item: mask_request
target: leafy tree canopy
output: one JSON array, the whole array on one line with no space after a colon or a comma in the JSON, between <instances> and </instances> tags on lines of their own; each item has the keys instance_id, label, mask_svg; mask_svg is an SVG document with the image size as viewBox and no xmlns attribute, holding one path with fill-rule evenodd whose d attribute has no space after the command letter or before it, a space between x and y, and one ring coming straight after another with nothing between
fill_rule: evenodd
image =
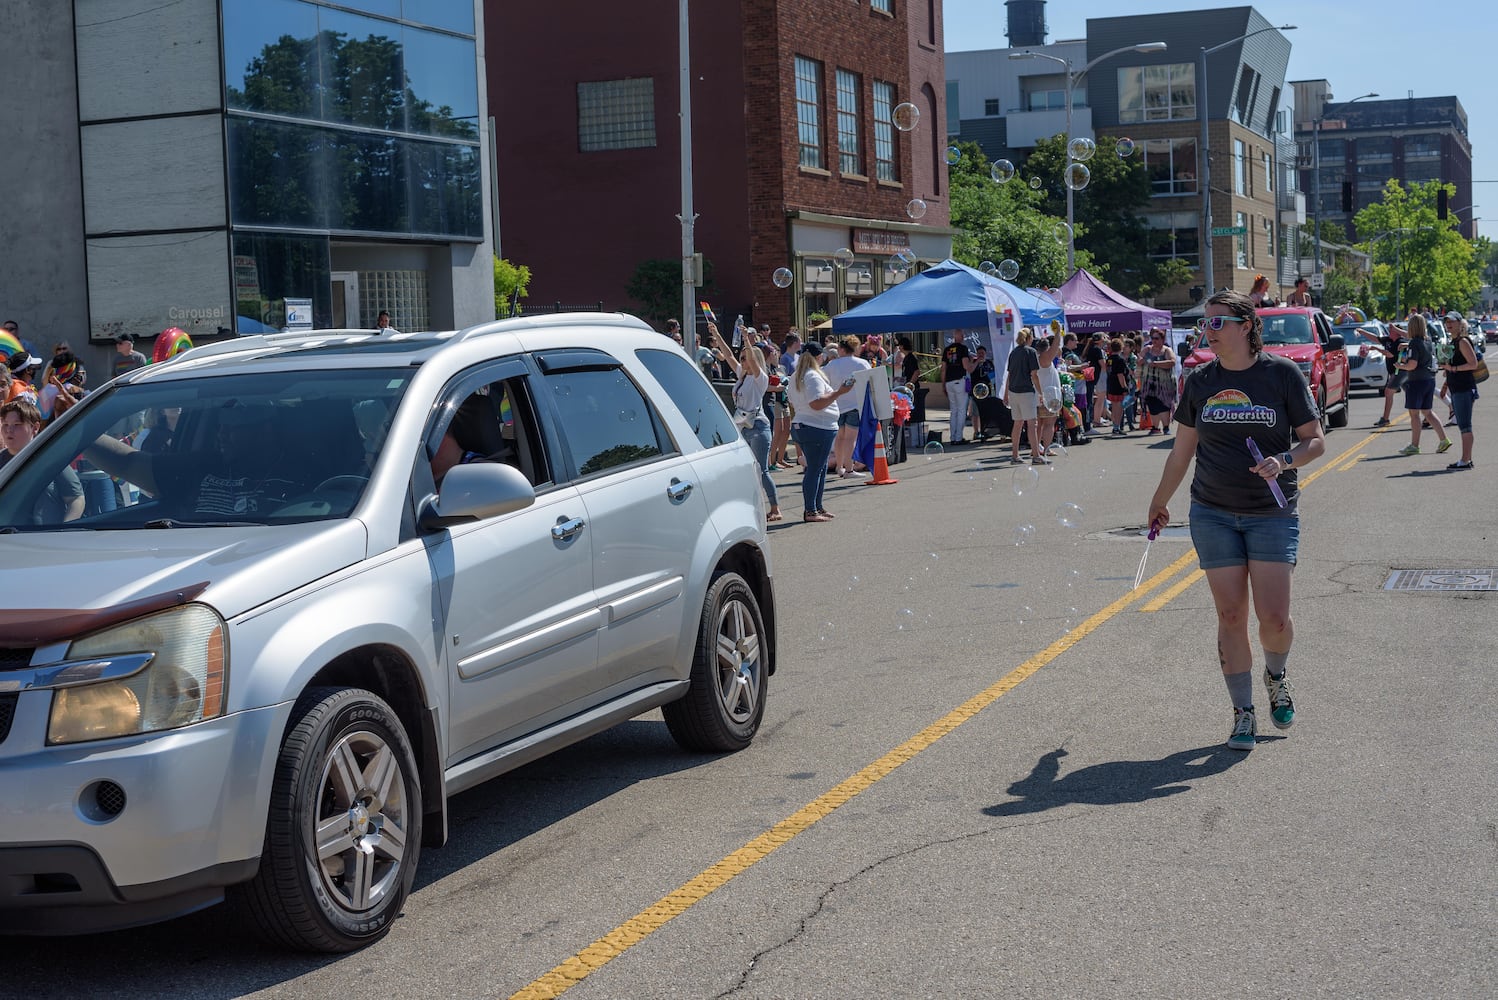
<instances>
[{"instance_id":1,"label":"leafy tree canopy","mask_svg":"<svg viewBox=\"0 0 1498 1000\"><path fill-rule=\"evenodd\" d=\"M1436 199L1442 182L1432 181L1407 187L1391 178L1384 187L1382 199L1360 210L1353 221L1358 233L1367 235L1361 246L1371 254L1374 262L1371 279L1372 295L1385 315L1397 316L1412 308L1470 308L1475 302L1482 283L1482 264L1473 245L1459 234L1454 214L1443 220L1437 218ZM1445 185L1449 195L1454 193L1454 185Z\"/></svg>"},{"instance_id":2,"label":"leafy tree canopy","mask_svg":"<svg viewBox=\"0 0 1498 1000\"><path fill-rule=\"evenodd\" d=\"M494 289L496 316L502 318L519 314L522 308L517 301L528 296L528 285L532 275L528 266L514 264L505 259L496 256L494 260ZM511 305L513 301L516 305L512 311Z\"/></svg>"}]
</instances>

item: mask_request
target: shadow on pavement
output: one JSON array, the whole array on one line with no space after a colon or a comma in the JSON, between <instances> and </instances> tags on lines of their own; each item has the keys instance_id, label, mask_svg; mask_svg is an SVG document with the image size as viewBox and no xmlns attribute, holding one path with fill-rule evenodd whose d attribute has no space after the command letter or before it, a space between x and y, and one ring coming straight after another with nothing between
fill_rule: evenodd
<instances>
[{"instance_id":1,"label":"shadow on pavement","mask_svg":"<svg viewBox=\"0 0 1498 1000\"><path fill-rule=\"evenodd\" d=\"M1246 757L1245 753L1228 749L1221 743L1172 754L1160 760L1118 761L1096 764L1059 776L1061 759L1069 754L1063 747L1047 753L1038 760L1030 775L1010 785L1006 791L1017 800L995 804L982 810L987 815L1001 817L1029 814L1071 804L1112 805L1143 802L1187 791L1193 781L1223 772Z\"/></svg>"}]
</instances>

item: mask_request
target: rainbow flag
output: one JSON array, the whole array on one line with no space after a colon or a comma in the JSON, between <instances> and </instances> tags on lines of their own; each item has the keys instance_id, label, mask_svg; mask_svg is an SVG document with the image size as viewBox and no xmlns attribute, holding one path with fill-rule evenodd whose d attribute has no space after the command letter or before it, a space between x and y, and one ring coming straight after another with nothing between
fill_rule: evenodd
<instances>
[{"instance_id":1,"label":"rainbow flag","mask_svg":"<svg viewBox=\"0 0 1498 1000\"><path fill-rule=\"evenodd\" d=\"M501 420L504 425L511 425L513 422L513 414L511 404L507 394L501 398L499 410Z\"/></svg>"},{"instance_id":2,"label":"rainbow flag","mask_svg":"<svg viewBox=\"0 0 1498 1000\"><path fill-rule=\"evenodd\" d=\"M26 350L15 336L8 331L0 330L0 354L6 359L8 359L17 353Z\"/></svg>"},{"instance_id":3,"label":"rainbow flag","mask_svg":"<svg viewBox=\"0 0 1498 1000\"><path fill-rule=\"evenodd\" d=\"M707 301L699 301L699 305L704 315L709 322L716 324L716 316Z\"/></svg>"},{"instance_id":4,"label":"rainbow flag","mask_svg":"<svg viewBox=\"0 0 1498 1000\"><path fill-rule=\"evenodd\" d=\"M76 361L71 361L54 369L54 376L60 381L65 383L69 381L77 374L78 366Z\"/></svg>"}]
</instances>

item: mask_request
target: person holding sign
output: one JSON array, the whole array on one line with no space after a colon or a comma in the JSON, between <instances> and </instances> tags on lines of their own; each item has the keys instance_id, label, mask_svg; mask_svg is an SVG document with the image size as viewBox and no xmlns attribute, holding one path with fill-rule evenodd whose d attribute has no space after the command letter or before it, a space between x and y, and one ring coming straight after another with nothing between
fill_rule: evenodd
<instances>
[{"instance_id":1,"label":"person holding sign","mask_svg":"<svg viewBox=\"0 0 1498 1000\"><path fill-rule=\"evenodd\" d=\"M1208 298L1200 326L1217 357L1188 374L1175 415L1177 435L1148 510L1147 523L1152 532L1168 526L1171 516L1168 504L1195 459L1190 508L1190 533L1216 605L1218 658L1235 714L1227 747L1248 752L1256 746L1257 725L1252 693L1253 654L1248 633L1248 611L1251 597L1267 664L1264 677L1272 720L1277 729L1290 728L1296 717L1285 666L1294 636L1290 611L1291 577L1299 547L1297 470L1324 453L1325 443L1311 392L1293 361L1263 351L1262 323L1249 296L1227 288Z\"/></svg>"}]
</instances>

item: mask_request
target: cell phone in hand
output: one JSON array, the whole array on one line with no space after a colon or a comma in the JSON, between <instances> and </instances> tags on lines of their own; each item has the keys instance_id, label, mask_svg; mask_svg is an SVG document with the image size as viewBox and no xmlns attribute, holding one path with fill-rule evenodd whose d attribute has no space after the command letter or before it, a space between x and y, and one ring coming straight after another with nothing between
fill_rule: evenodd
<instances>
[{"instance_id":1,"label":"cell phone in hand","mask_svg":"<svg viewBox=\"0 0 1498 1000\"><path fill-rule=\"evenodd\" d=\"M842 383L843 388L851 388L855 386L857 382L856 378L852 377L847 377Z\"/></svg>"}]
</instances>

